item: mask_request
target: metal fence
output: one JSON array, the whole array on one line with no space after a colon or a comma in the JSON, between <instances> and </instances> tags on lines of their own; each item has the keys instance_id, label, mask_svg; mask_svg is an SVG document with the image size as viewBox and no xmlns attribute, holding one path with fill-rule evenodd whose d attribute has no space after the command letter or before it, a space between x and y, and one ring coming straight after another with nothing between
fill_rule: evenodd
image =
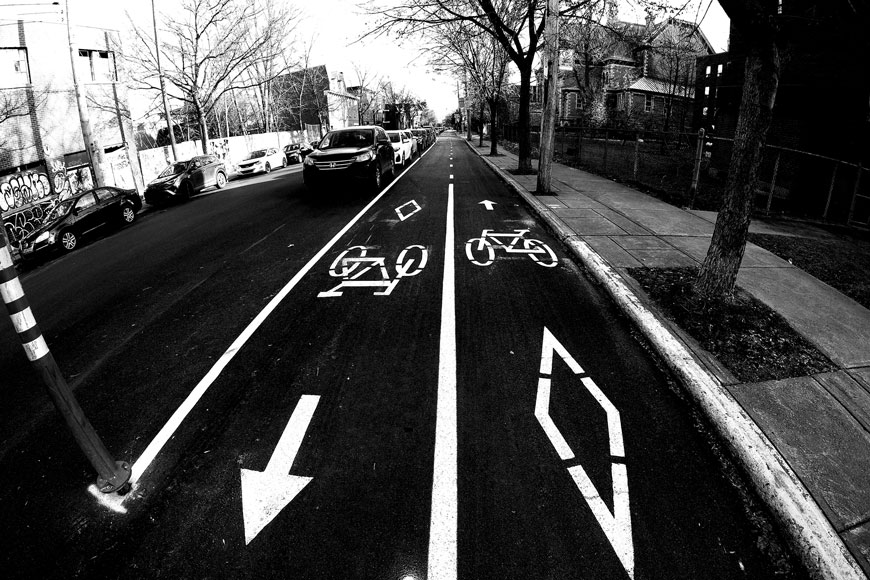
<instances>
[{"instance_id":1,"label":"metal fence","mask_svg":"<svg viewBox=\"0 0 870 580\"><path fill-rule=\"evenodd\" d=\"M601 128L561 127L556 133L554 151L555 161L640 186L675 204L704 210L719 211L723 197L734 139L705 136L699 141L699 133L668 133ZM754 208L756 213L766 215L780 214L860 227L870 227L870 180L863 165L783 147L765 146L759 171ZM502 127L502 138L510 148L517 139L516 126ZM539 133L532 132L533 158L538 153Z\"/></svg>"}]
</instances>

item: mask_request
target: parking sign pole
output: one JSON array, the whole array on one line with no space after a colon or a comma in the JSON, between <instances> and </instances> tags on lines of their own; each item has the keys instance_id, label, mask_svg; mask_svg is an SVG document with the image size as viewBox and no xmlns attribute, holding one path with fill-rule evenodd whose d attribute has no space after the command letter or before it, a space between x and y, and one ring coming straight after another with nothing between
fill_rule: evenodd
<instances>
[{"instance_id":1,"label":"parking sign pole","mask_svg":"<svg viewBox=\"0 0 870 580\"><path fill-rule=\"evenodd\" d=\"M84 414L61 372L47 345L35 320L15 269L4 226L0 222L0 294L27 356L43 382L55 406L66 422L79 446L98 473L97 487L104 493L115 492L126 486L131 474L129 464L114 460Z\"/></svg>"}]
</instances>

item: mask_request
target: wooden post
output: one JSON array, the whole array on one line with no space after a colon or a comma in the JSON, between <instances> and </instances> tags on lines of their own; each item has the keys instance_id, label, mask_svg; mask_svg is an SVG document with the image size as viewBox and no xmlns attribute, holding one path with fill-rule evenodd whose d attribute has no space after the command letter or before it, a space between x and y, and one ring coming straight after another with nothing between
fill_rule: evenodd
<instances>
[{"instance_id":1,"label":"wooden post","mask_svg":"<svg viewBox=\"0 0 870 580\"><path fill-rule=\"evenodd\" d=\"M690 201L689 205L690 209L694 209L694 205L698 191L700 170L701 161L703 156L703 150L705 135L705 129L700 128L697 137L696 149L694 162L692 182L690 188Z\"/></svg>"},{"instance_id":2,"label":"wooden post","mask_svg":"<svg viewBox=\"0 0 870 580\"><path fill-rule=\"evenodd\" d=\"M853 220L855 207L856 206L862 171L863 173L863 162L859 162L857 167L857 171L851 204L850 209L847 220L847 225L851 224Z\"/></svg>"},{"instance_id":3,"label":"wooden post","mask_svg":"<svg viewBox=\"0 0 870 580\"><path fill-rule=\"evenodd\" d=\"M33 315L14 266L4 227L0 224L0 294L16 331L22 343L26 355L44 384L53 403L64 419L79 446L98 474L97 486L104 494L117 491L125 487L131 475L130 467L127 463L114 460L84 414L62 374L45 341Z\"/></svg>"},{"instance_id":4,"label":"wooden post","mask_svg":"<svg viewBox=\"0 0 870 580\"><path fill-rule=\"evenodd\" d=\"M606 174L607 169L608 147L609 140L608 135L608 131L609 130L605 129L604 134L604 142L603 165L603 170Z\"/></svg>"},{"instance_id":5,"label":"wooden post","mask_svg":"<svg viewBox=\"0 0 870 580\"><path fill-rule=\"evenodd\" d=\"M540 143L540 153L537 180L537 193L545 195L551 193L551 173L554 150L554 142L557 104L559 96L559 69L558 65L559 53L559 0L547 0L547 10L545 26L545 42L547 49L548 82L545 106L542 112L543 116Z\"/></svg>"},{"instance_id":6,"label":"wooden post","mask_svg":"<svg viewBox=\"0 0 870 580\"><path fill-rule=\"evenodd\" d=\"M633 170L633 180L637 182L637 177L639 165L639 146L641 141L640 137L640 133L637 133L635 137L634 157Z\"/></svg>"},{"instance_id":7,"label":"wooden post","mask_svg":"<svg viewBox=\"0 0 870 580\"><path fill-rule=\"evenodd\" d=\"M835 162L830 184L826 203L825 208L823 215L823 219L827 219L831 202L839 165L839 162Z\"/></svg>"},{"instance_id":8,"label":"wooden post","mask_svg":"<svg viewBox=\"0 0 870 580\"><path fill-rule=\"evenodd\" d=\"M765 211L769 214L775 190L775 186L777 177L781 154L779 151L776 158L771 182Z\"/></svg>"}]
</instances>

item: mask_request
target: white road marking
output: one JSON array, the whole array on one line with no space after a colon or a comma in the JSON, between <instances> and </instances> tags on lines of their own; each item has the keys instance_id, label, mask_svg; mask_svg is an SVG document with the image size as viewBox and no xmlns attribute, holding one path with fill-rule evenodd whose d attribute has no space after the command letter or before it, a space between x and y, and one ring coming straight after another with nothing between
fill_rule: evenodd
<instances>
[{"instance_id":1,"label":"white road marking","mask_svg":"<svg viewBox=\"0 0 870 580\"><path fill-rule=\"evenodd\" d=\"M581 465L571 466L568 470L630 578L634 579L634 556L626 465L611 461L613 512L608 509L595 486ZM562 461L573 459L575 455L549 414L551 379L543 376L539 378L535 410L535 415ZM625 455L619 411L594 382L590 377L583 377L580 382L596 400L606 413L608 426L610 455L621 460ZM541 375L552 375L553 354L557 352L575 375L586 373L545 326L544 330L540 370Z\"/></svg>"},{"instance_id":2,"label":"white road marking","mask_svg":"<svg viewBox=\"0 0 870 580\"><path fill-rule=\"evenodd\" d=\"M489 200L484 200L481 202L479 202L479 205L484 205L487 211L492 211L494 206L498 204Z\"/></svg>"},{"instance_id":3,"label":"white road marking","mask_svg":"<svg viewBox=\"0 0 870 580\"><path fill-rule=\"evenodd\" d=\"M320 398L314 395L303 395L298 402L264 471L260 472L241 468L241 489L246 546L250 543L265 526L272 521L313 478L289 475L291 469Z\"/></svg>"},{"instance_id":4,"label":"white road marking","mask_svg":"<svg viewBox=\"0 0 870 580\"><path fill-rule=\"evenodd\" d=\"M324 246L293 277L273 298L266 306L249 324L215 363L182 403L132 466L130 482L134 487L144 473L193 408L229 363L259 327L301 280L314 266L341 238L352 227L408 172L404 173L394 180L376 196ZM419 162L427 152L423 153L411 166ZM133 497L132 493L125 497Z\"/></svg>"},{"instance_id":5,"label":"white road marking","mask_svg":"<svg viewBox=\"0 0 870 580\"><path fill-rule=\"evenodd\" d=\"M454 211L453 184L449 184L448 193L446 226L439 357L439 375L437 401L432 500L428 557L428 580L457 580L457 520L458 516L457 439L456 355L454 258Z\"/></svg>"},{"instance_id":6,"label":"white road marking","mask_svg":"<svg viewBox=\"0 0 870 580\"><path fill-rule=\"evenodd\" d=\"M402 222L403 221L418 212L422 209L420 205L414 200L412 200L394 209ZM410 206L415 209L406 214L401 211L407 206Z\"/></svg>"},{"instance_id":7,"label":"white road marking","mask_svg":"<svg viewBox=\"0 0 870 580\"><path fill-rule=\"evenodd\" d=\"M454 175L452 174L450 174L450 178L451 180L454 179Z\"/></svg>"},{"instance_id":8,"label":"white road marking","mask_svg":"<svg viewBox=\"0 0 870 580\"><path fill-rule=\"evenodd\" d=\"M450 164L451 169L453 166L453 164Z\"/></svg>"}]
</instances>

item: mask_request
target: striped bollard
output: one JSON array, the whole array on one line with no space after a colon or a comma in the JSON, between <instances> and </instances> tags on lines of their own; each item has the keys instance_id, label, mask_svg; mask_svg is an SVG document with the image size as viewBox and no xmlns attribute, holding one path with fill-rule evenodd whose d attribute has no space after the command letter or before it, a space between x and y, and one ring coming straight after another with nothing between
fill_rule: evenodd
<instances>
[{"instance_id":1,"label":"striped bollard","mask_svg":"<svg viewBox=\"0 0 870 580\"><path fill-rule=\"evenodd\" d=\"M22 342L25 353L42 379L55 406L62 415L78 444L98 474L97 487L104 493L115 492L125 487L130 477L130 466L127 462L114 461L83 412L64 378L45 341L31 311L13 263L3 223L0 220L0 296L5 304L14 327Z\"/></svg>"}]
</instances>

